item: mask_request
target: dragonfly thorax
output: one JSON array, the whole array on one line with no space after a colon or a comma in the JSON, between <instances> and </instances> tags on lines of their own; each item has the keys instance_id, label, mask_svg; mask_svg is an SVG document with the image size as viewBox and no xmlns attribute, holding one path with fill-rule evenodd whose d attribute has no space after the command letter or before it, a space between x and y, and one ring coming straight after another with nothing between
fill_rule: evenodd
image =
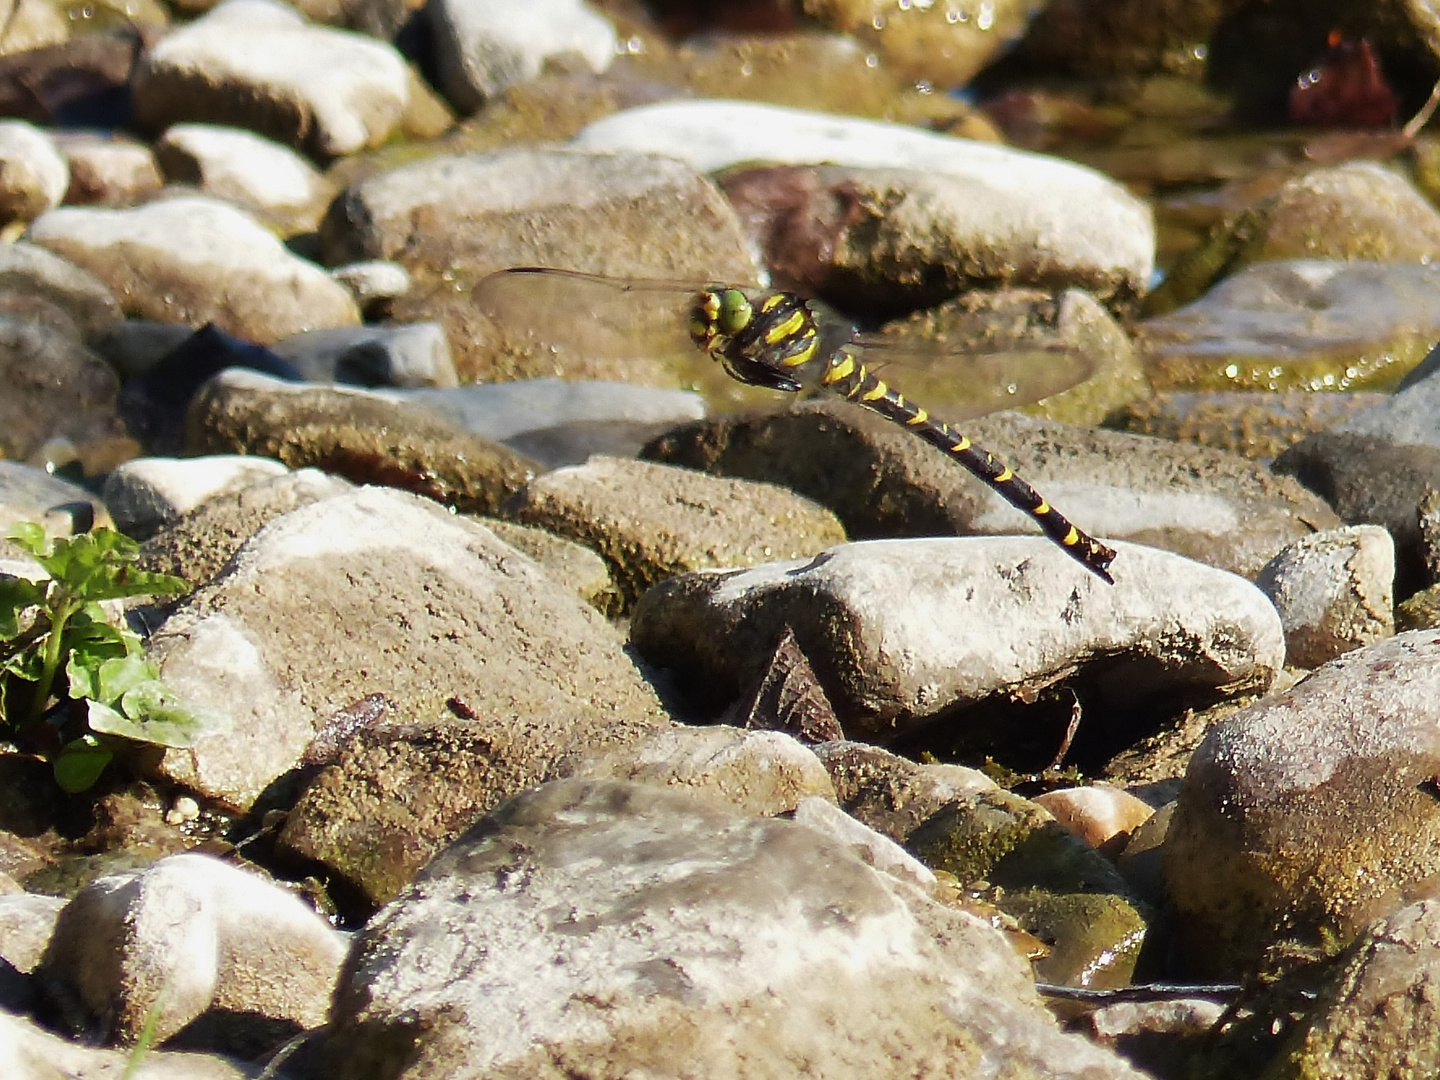
<instances>
[{"instance_id":1,"label":"dragonfly thorax","mask_svg":"<svg viewBox=\"0 0 1440 1080\"><path fill-rule=\"evenodd\" d=\"M814 315L801 297L789 292L771 293L754 302L739 288L708 289L696 295L692 310L690 333L696 345L720 362L731 377L750 385L791 392L802 389L801 370L816 357L820 334Z\"/></svg>"}]
</instances>

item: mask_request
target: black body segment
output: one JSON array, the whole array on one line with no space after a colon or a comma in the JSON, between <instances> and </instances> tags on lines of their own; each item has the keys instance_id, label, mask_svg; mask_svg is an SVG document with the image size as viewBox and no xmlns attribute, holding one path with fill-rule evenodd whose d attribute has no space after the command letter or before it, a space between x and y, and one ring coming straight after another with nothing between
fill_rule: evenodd
<instances>
[{"instance_id":1,"label":"black body segment","mask_svg":"<svg viewBox=\"0 0 1440 1080\"><path fill-rule=\"evenodd\" d=\"M738 289L710 289L697 295L690 329L696 344L717 359L733 378L746 383L794 393L806 387L806 375L818 373L818 386L910 429L920 438L950 455L1013 506L1031 516L1049 538L1102 580L1114 584L1108 568L1117 553L1076 527L998 458L927 414L866 369L854 350L843 345L827 356L819 355L819 328L811 310L797 294L771 293L754 306Z\"/></svg>"}]
</instances>

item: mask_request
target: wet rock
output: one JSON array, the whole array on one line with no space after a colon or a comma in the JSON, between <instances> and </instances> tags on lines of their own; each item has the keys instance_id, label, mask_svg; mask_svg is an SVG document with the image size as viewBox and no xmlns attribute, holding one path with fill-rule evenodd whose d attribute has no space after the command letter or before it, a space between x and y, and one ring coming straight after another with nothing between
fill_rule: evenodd
<instances>
[{"instance_id":1,"label":"wet rock","mask_svg":"<svg viewBox=\"0 0 1440 1080\"><path fill-rule=\"evenodd\" d=\"M0 958L22 974L31 974L38 965L52 934L59 914L67 902L60 898L20 892L0 896Z\"/></svg>"},{"instance_id":2,"label":"wet rock","mask_svg":"<svg viewBox=\"0 0 1440 1080\"><path fill-rule=\"evenodd\" d=\"M1173 800L1161 806L1135 828L1116 860L1116 868L1134 895L1158 909L1167 905L1163 865L1163 846L1174 810L1175 804Z\"/></svg>"},{"instance_id":3,"label":"wet rock","mask_svg":"<svg viewBox=\"0 0 1440 1080\"><path fill-rule=\"evenodd\" d=\"M622 608L620 594L604 560L592 549L543 529L526 526L496 518L485 518L481 522L498 537L539 563L550 576L606 615L618 615Z\"/></svg>"},{"instance_id":4,"label":"wet rock","mask_svg":"<svg viewBox=\"0 0 1440 1080\"><path fill-rule=\"evenodd\" d=\"M1384 401L1388 395L1370 392L1352 393L1317 393L1299 390L1258 393L1251 391L1190 393L1164 392L1117 409L1106 418L1105 425L1116 430L1179 441L1192 442L1255 459L1272 459L1305 437L1324 430Z\"/></svg>"},{"instance_id":5,"label":"wet rock","mask_svg":"<svg viewBox=\"0 0 1440 1080\"><path fill-rule=\"evenodd\" d=\"M628 605L650 587L676 574L705 567L747 566L782 558L803 558L844 540L844 531L832 513L781 487L715 477L647 462L594 457L586 464L559 469L533 480L505 511L510 518L568 536L596 550L606 559Z\"/></svg>"},{"instance_id":6,"label":"wet rock","mask_svg":"<svg viewBox=\"0 0 1440 1080\"><path fill-rule=\"evenodd\" d=\"M74 338L43 324L8 316L0 316L0 384L8 389L0 398L0 457L43 464L58 456L62 464L78 459L87 473L99 473L135 454L137 445L129 438L119 410L120 382L109 365Z\"/></svg>"},{"instance_id":7,"label":"wet rock","mask_svg":"<svg viewBox=\"0 0 1440 1080\"><path fill-rule=\"evenodd\" d=\"M1440 646L1433 631L1414 631L1344 654L1283 693L1260 701L1214 728L1192 758L1164 846L1167 887L1180 914L1176 926L1187 971L1202 978L1243 972L1277 936L1347 943L1363 926L1425 893L1437 872L1435 852L1440 849L1440 802L1431 791L1440 763L1436 715Z\"/></svg>"},{"instance_id":8,"label":"wet rock","mask_svg":"<svg viewBox=\"0 0 1440 1080\"><path fill-rule=\"evenodd\" d=\"M1395 550L1389 533L1377 526L1355 526L1318 533L1287 546L1262 570L1255 583L1275 604L1286 632L1287 663L1295 667L1315 668L1346 652L1392 635L1395 631L1394 604Z\"/></svg>"},{"instance_id":9,"label":"wet rock","mask_svg":"<svg viewBox=\"0 0 1440 1080\"><path fill-rule=\"evenodd\" d=\"M1152 312L1165 312L1192 300L1215 284L1218 278L1255 263L1283 260L1370 260L1427 264L1440 254L1440 213L1402 176L1374 162L1362 161L1313 170L1287 182L1277 191L1213 232L1207 242L1181 259L1147 303Z\"/></svg>"},{"instance_id":10,"label":"wet rock","mask_svg":"<svg viewBox=\"0 0 1440 1080\"><path fill-rule=\"evenodd\" d=\"M1124 848L1132 833L1155 812L1147 803L1123 790L1103 784L1061 789L1040 794L1032 800L1052 814L1059 823L1104 853L1117 853Z\"/></svg>"},{"instance_id":11,"label":"wet rock","mask_svg":"<svg viewBox=\"0 0 1440 1080\"><path fill-rule=\"evenodd\" d=\"M59 204L69 186L68 165L51 138L23 120L0 121L0 220L7 222L32 220Z\"/></svg>"},{"instance_id":12,"label":"wet rock","mask_svg":"<svg viewBox=\"0 0 1440 1080\"><path fill-rule=\"evenodd\" d=\"M998 146L927 133L901 126L761 105L718 101L684 101L639 107L606 118L584 130L572 144L585 149L670 154L708 173L740 162L765 161L803 165L826 161L849 175L856 188L857 210L879 236L870 258L889 262L885 280L914 287L941 274L951 295L963 286L999 277L1012 283L1065 283L1085 287L1105 299L1137 295L1145 289L1153 253L1153 228L1148 209L1111 181L1083 167ZM934 294L914 307L943 298Z\"/></svg>"},{"instance_id":13,"label":"wet rock","mask_svg":"<svg viewBox=\"0 0 1440 1080\"><path fill-rule=\"evenodd\" d=\"M569 54L580 57L594 70L603 71L615 57L617 35L609 20L576 0L542 0L522 6L498 0L432 0L424 8L434 35L439 84L451 102L463 113L471 113L508 86L535 78L548 60Z\"/></svg>"},{"instance_id":14,"label":"wet rock","mask_svg":"<svg viewBox=\"0 0 1440 1080\"><path fill-rule=\"evenodd\" d=\"M658 716L656 700L621 649L621 641L599 614L547 577L537 565L478 525L423 499L386 489L366 488L310 503L272 522L239 551L223 573L188 599L149 640L164 680L189 701L229 719L232 732L165 755L160 772L194 791L235 807L248 808L272 782L294 768L326 718L373 692L384 693L400 717L423 725L443 715L452 697L480 718L520 716L536 723L613 725L617 733Z\"/></svg>"},{"instance_id":15,"label":"wet rock","mask_svg":"<svg viewBox=\"0 0 1440 1080\"><path fill-rule=\"evenodd\" d=\"M952 538L854 543L830 549L811 560L773 563L749 570L693 572L670 579L647 592L635 609L631 630L632 645L651 663L672 669L688 688L708 700L737 693L762 674L774 643L788 626L811 663L848 734L889 735L917 731L943 720L946 739L965 733L964 709L1065 681L1081 701L1110 718L1159 705L1176 712L1184 700L1217 699L1247 687L1268 687L1284 658L1279 618L1263 594L1241 579L1153 549L1124 544L1113 566L1117 585L1107 586L1048 541L1032 538ZM1079 745L1091 734L1081 725Z\"/></svg>"},{"instance_id":16,"label":"wet rock","mask_svg":"<svg viewBox=\"0 0 1440 1080\"><path fill-rule=\"evenodd\" d=\"M1157 1076L1181 1075L1227 1010L1224 1002L1195 997L1153 1001L1119 1002L1095 1009L1080 1022L1080 1027L1095 1043L1115 1049L1137 1066L1150 1070Z\"/></svg>"},{"instance_id":17,"label":"wet rock","mask_svg":"<svg viewBox=\"0 0 1440 1080\"><path fill-rule=\"evenodd\" d=\"M359 34L313 26L290 7L267 0L227 0L203 17L167 35L147 51L133 76L134 111L143 125L160 131L178 122L193 121L246 128L324 159L380 145L398 126L408 100L409 76L403 59L391 46Z\"/></svg>"},{"instance_id":18,"label":"wet rock","mask_svg":"<svg viewBox=\"0 0 1440 1080\"><path fill-rule=\"evenodd\" d=\"M561 782L513 801L433 863L409 891L366 927L337 998L329 1047L331 1069L350 1077L440 1076L462 1067L478 1078L606 1059L619 1071L739 1073L754 1077L794 1076L796 1069L843 1079L896 1070L959 1074L1000 1053L1016 1077L1131 1076L1132 1070L1087 1044L1059 1034L1038 1004L1023 965L995 931L971 916L929 903L919 891L869 867L847 847L795 823L742 817L677 794L617 783ZM411 1025L419 1019L439 1035L416 1048ZM541 914L559 901L570 914L557 924ZM403 1045L407 1063L399 1072L390 1064ZM427 1003L423 1017L412 1011L419 992ZM497 887L495 873L503 864L507 886Z\"/></svg>"},{"instance_id":19,"label":"wet rock","mask_svg":"<svg viewBox=\"0 0 1440 1080\"><path fill-rule=\"evenodd\" d=\"M280 228L282 235L314 231L336 191L315 167L287 147L239 129L207 124L181 124L170 126L156 144L156 156L168 182L197 185L203 193L239 205Z\"/></svg>"},{"instance_id":20,"label":"wet rock","mask_svg":"<svg viewBox=\"0 0 1440 1080\"><path fill-rule=\"evenodd\" d=\"M928 866L954 875L964 887L992 895L995 905L1017 920L1021 928L1047 944L1049 952L1035 962L1037 978L1050 983L1099 987L1125 985L1131 976L1147 931L1146 919L1130 898L1127 885L1105 858L1085 841L1056 822L1046 809L1010 793L996 790L946 804L910 835L906 846Z\"/></svg>"},{"instance_id":21,"label":"wet rock","mask_svg":"<svg viewBox=\"0 0 1440 1080\"><path fill-rule=\"evenodd\" d=\"M305 329L354 324L359 318L352 295L314 264L290 254L277 237L244 212L224 202L199 195L160 200L128 211L65 206L42 216L29 228L28 239L89 269L123 299L127 314L194 325L210 322L249 340L268 343Z\"/></svg>"},{"instance_id":22,"label":"wet rock","mask_svg":"<svg viewBox=\"0 0 1440 1080\"><path fill-rule=\"evenodd\" d=\"M210 381L191 406L185 448L189 454L245 453L278 459L292 469L314 467L363 483L374 483L414 491L468 512L495 513L503 502L521 489L541 467L500 445L473 436L420 409L380 399L363 390L286 383L241 370L230 370Z\"/></svg>"},{"instance_id":23,"label":"wet rock","mask_svg":"<svg viewBox=\"0 0 1440 1080\"><path fill-rule=\"evenodd\" d=\"M235 492L288 472L284 465L271 459L252 456L230 455L181 459L152 457L132 459L111 471L106 478L103 495L120 530L137 539L147 538L161 527L172 523L208 499Z\"/></svg>"},{"instance_id":24,"label":"wet rock","mask_svg":"<svg viewBox=\"0 0 1440 1080\"><path fill-rule=\"evenodd\" d=\"M158 193L165 184L152 148L132 137L91 132L61 131L54 134L55 141L69 168L70 181L63 202L69 205L94 205L114 207L133 206Z\"/></svg>"},{"instance_id":25,"label":"wet rock","mask_svg":"<svg viewBox=\"0 0 1440 1080\"><path fill-rule=\"evenodd\" d=\"M854 818L887 838L903 845L918 826L947 804L970 799L981 793L999 790L995 782L978 770L958 765L939 763L921 764L864 742L834 741L817 746L814 751L828 769L841 807Z\"/></svg>"},{"instance_id":26,"label":"wet rock","mask_svg":"<svg viewBox=\"0 0 1440 1080\"><path fill-rule=\"evenodd\" d=\"M1136 339L1156 389L1351 390L1388 387L1423 358L1440 334L1440 268L1421 263L1295 259L1287 261L1257 262L1225 279L1202 298L1172 313L1147 320L1139 326Z\"/></svg>"},{"instance_id":27,"label":"wet rock","mask_svg":"<svg viewBox=\"0 0 1440 1080\"><path fill-rule=\"evenodd\" d=\"M242 544L273 519L300 507L351 489L345 480L310 469L298 469L202 502L178 520L160 529L142 544L140 565L148 570L179 576L195 587L209 580L229 561Z\"/></svg>"},{"instance_id":28,"label":"wet rock","mask_svg":"<svg viewBox=\"0 0 1440 1080\"><path fill-rule=\"evenodd\" d=\"M1375 524L1384 527L1394 540L1402 596L1409 581L1425 582L1417 508L1435 482L1440 456L1440 377L1423 378L1377 405L1291 447L1275 460L1275 472L1295 477L1331 505L1346 524Z\"/></svg>"},{"instance_id":29,"label":"wet rock","mask_svg":"<svg viewBox=\"0 0 1440 1080\"><path fill-rule=\"evenodd\" d=\"M531 356L476 310L470 299L471 287L489 272L512 266L549 266L627 277L757 282L758 267L732 207L709 181L681 162L663 157L538 148L508 149L489 154L433 157L353 184L333 205L321 233L327 264L381 258L399 261L415 279L415 290L393 304L398 321L440 320L457 352L456 363L464 382L553 376L647 381L638 376L633 347L626 357L593 359L583 355L559 359L547 351ZM663 375L664 367L648 374L653 384Z\"/></svg>"},{"instance_id":30,"label":"wet rock","mask_svg":"<svg viewBox=\"0 0 1440 1080\"><path fill-rule=\"evenodd\" d=\"M494 439L552 466L581 464L596 452L610 456L634 456L646 442L677 424L697 419L705 415L705 401L694 392L590 380L533 379L513 382L470 385L449 390L401 391L387 396L426 408L485 438Z\"/></svg>"},{"instance_id":31,"label":"wet rock","mask_svg":"<svg viewBox=\"0 0 1440 1080\"><path fill-rule=\"evenodd\" d=\"M1251 578L1285 545L1318 529L1341 524L1332 509L1299 485L1236 457L1203 448L1037 420L1009 413L965 422L960 430L1012 467L1081 528L1098 537L1129 540L1162 548ZM719 474L783 484L834 510L853 539L966 534L1008 534L1037 527L946 455L890 422L849 404L801 403L783 412L719 417L677 429L646 447L645 457Z\"/></svg>"},{"instance_id":32,"label":"wet rock","mask_svg":"<svg viewBox=\"0 0 1440 1080\"><path fill-rule=\"evenodd\" d=\"M885 376L898 382L907 396L924 402L931 413L960 420L983 389L995 396L982 399L986 411L1014 406L1007 398L1014 393L1042 400L1024 411L1036 416L1073 423L1098 424L1116 409L1150 394L1149 384L1128 333L1090 294L1074 288L1056 292L1028 289L1005 289L990 291L977 290L884 327L883 337L901 344L924 342L949 355L927 366L928 381L918 382L910 367ZM1085 381L1057 392L1045 380L1045 372L1068 370L1072 355L1082 358L1077 374ZM997 354L993 368L980 366L986 354ZM1035 353L1034 370L1019 363ZM959 354L980 354L972 359Z\"/></svg>"},{"instance_id":33,"label":"wet rock","mask_svg":"<svg viewBox=\"0 0 1440 1080\"><path fill-rule=\"evenodd\" d=\"M19 522L31 522L42 525L49 537L64 537L87 531L96 526L113 525L108 509L100 498L84 488L53 476L41 468L0 458L0 534Z\"/></svg>"},{"instance_id":34,"label":"wet rock","mask_svg":"<svg viewBox=\"0 0 1440 1080\"><path fill-rule=\"evenodd\" d=\"M133 1051L86 1046L57 1036L45 1030L27 1018L0 1011L0 1072L12 1080L53 1080L58 1076L122 1076L131 1068L133 1080L249 1080L251 1071L217 1056L202 1054L150 1050L139 1064L132 1066Z\"/></svg>"},{"instance_id":35,"label":"wet rock","mask_svg":"<svg viewBox=\"0 0 1440 1080\"><path fill-rule=\"evenodd\" d=\"M1281 1080L1303 1077L1319 1080L1376 1080L1387 1077L1428 1075L1440 1068L1436 984L1440 979L1440 902L1429 899L1410 905L1366 929L1340 961L1333 976L1321 990L1313 1009L1291 1038L1286 1051L1268 1073Z\"/></svg>"},{"instance_id":36,"label":"wet rock","mask_svg":"<svg viewBox=\"0 0 1440 1080\"><path fill-rule=\"evenodd\" d=\"M876 5L868 0L822 0L806 4L806 11L827 25L856 36L877 48L885 61L909 77L940 87L963 87L992 58L1005 52L1025 31L1029 20L1045 6L1030 0L1010 0L987 7L971 9L926 5Z\"/></svg>"},{"instance_id":37,"label":"wet rock","mask_svg":"<svg viewBox=\"0 0 1440 1080\"><path fill-rule=\"evenodd\" d=\"M384 326L345 327L310 331L275 343L274 352L294 365L309 382L338 382L369 386L420 387L455 387L458 382L444 329L437 323L414 323Z\"/></svg>"},{"instance_id":38,"label":"wet rock","mask_svg":"<svg viewBox=\"0 0 1440 1080\"><path fill-rule=\"evenodd\" d=\"M258 876L204 855L182 854L161 861L142 872L103 878L82 891L61 911L40 968L47 979L89 1012L109 1039L133 1044L155 1014L154 1039L160 1043L209 1010L230 1010L291 1022L297 1029L314 1028L324 1022L330 994L346 951L346 940L292 893Z\"/></svg>"}]
</instances>

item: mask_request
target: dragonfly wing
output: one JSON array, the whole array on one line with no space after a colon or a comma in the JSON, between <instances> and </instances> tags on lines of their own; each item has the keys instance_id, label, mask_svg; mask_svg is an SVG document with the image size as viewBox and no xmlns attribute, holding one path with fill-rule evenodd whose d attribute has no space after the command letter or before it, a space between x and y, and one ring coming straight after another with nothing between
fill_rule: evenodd
<instances>
[{"instance_id":1,"label":"dragonfly wing","mask_svg":"<svg viewBox=\"0 0 1440 1080\"><path fill-rule=\"evenodd\" d=\"M491 274L480 281L471 293L475 314L486 322L484 334L506 351L621 362L640 359L669 359L696 353L688 328L691 298L706 284L613 278L548 268L513 268Z\"/></svg>"},{"instance_id":2,"label":"dragonfly wing","mask_svg":"<svg viewBox=\"0 0 1440 1080\"><path fill-rule=\"evenodd\" d=\"M1080 384L1095 373L1095 358L1064 346L1035 346L980 353L950 351L936 342L902 342L879 336L860 334L849 345L863 363L910 400L942 419L958 422L1006 409L1029 405Z\"/></svg>"}]
</instances>

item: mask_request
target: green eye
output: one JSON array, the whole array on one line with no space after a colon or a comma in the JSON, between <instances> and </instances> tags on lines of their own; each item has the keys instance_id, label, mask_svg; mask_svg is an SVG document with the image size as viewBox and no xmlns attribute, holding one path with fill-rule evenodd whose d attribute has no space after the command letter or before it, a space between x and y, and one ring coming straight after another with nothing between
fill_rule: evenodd
<instances>
[{"instance_id":1,"label":"green eye","mask_svg":"<svg viewBox=\"0 0 1440 1080\"><path fill-rule=\"evenodd\" d=\"M753 316L753 308L748 298L739 289L725 289L719 294L720 308L717 324L722 334L732 335L744 329L750 322Z\"/></svg>"}]
</instances>

